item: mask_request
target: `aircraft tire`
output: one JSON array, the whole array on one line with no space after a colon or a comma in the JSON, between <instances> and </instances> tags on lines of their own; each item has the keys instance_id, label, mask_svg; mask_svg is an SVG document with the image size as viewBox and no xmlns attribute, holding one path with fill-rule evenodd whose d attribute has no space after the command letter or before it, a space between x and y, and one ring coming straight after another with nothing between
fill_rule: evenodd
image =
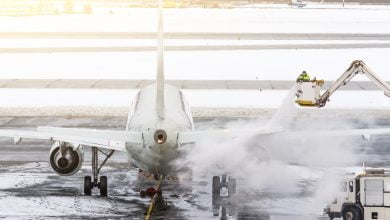
<instances>
[{"instance_id":1,"label":"aircraft tire","mask_svg":"<svg viewBox=\"0 0 390 220\"><path fill-rule=\"evenodd\" d=\"M106 197L108 193L108 188L107 177L105 176L101 176L100 179L100 194L102 197Z\"/></svg>"},{"instance_id":2,"label":"aircraft tire","mask_svg":"<svg viewBox=\"0 0 390 220\"><path fill-rule=\"evenodd\" d=\"M90 196L92 192L92 183L91 176L85 176L84 179L84 194L88 196Z\"/></svg>"},{"instance_id":3,"label":"aircraft tire","mask_svg":"<svg viewBox=\"0 0 390 220\"><path fill-rule=\"evenodd\" d=\"M221 214L221 219L227 219L227 212L225 207L222 207Z\"/></svg>"},{"instance_id":4,"label":"aircraft tire","mask_svg":"<svg viewBox=\"0 0 390 220\"><path fill-rule=\"evenodd\" d=\"M220 178L219 176L213 176L212 187L212 192L213 196L216 195L220 196L219 195L221 189L221 185Z\"/></svg>"},{"instance_id":5,"label":"aircraft tire","mask_svg":"<svg viewBox=\"0 0 390 220\"><path fill-rule=\"evenodd\" d=\"M229 196L231 196L235 194L236 192L236 179L231 177L229 177L228 188L228 192Z\"/></svg>"}]
</instances>

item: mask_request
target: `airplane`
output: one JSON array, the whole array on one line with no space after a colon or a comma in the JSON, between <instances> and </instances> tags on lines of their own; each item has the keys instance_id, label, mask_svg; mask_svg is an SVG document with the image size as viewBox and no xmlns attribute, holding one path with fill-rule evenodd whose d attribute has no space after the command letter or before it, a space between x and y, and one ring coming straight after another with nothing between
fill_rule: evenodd
<instances>
[{"instance_id":1,"label":"airplane","mask_svg":"<svg viewBox=\"0 0 390 220\"><path fill-rule=\"evenodd\" d=\"M100 176L101 169L115 151L126 152L132 165L142 170L155 175L160 178L173 173L179 169L172 164L180 155L180 150L184 147L189 147L203 137L228 138L232 139L246 135L254 135L259 142L263 136L276 135L286 133L282 126L277 126L272 123L254 130L246 130L236 131L223 129L219 130L211 130L195 131L193 118L191 114L191 109L181 90L165 83L164 74L164 57L162 7L162 0L159 0L159 10L157 57L157 67L156 82L140 90L132 101L125 130L121 131L115 130L105 130L74 128L48 127L38 127L33 131L0 129L0 136L13 138L15 143L19 143L23 139L30 139L51 140L53 143L51 147L49 157L50 165L57 174L64 176L71 176L81 169L84 158L84 148L90 147L92 151L92 176L84 176L84 195L92 195L92 188L99 188L101 196L107 196L108 181L106 176ZM361 135L390 134L390 129L356 129L337 131L332 130L329 135ZM222 187L226 182L226 175L222 173L222 178L218 176L213 176L213 194L215 186ZM100 152L106 157L99 165L98 157ZM299 136L299 133L294 133Z\"/></svg>"}]
</instances>

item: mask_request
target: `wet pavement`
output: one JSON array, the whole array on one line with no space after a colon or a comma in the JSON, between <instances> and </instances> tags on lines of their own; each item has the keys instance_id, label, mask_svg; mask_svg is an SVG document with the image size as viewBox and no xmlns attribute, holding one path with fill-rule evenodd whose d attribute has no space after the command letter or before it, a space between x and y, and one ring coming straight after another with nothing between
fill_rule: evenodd
<instances>
[{"instance_id":1,"label":"wet pavement","mask_svg":"<svg viewBox=\"0 0 390 220\"><path fill-rule=\"evenodd\" d=\"M156 182L152 177L134 168L129 168L125 154L116 152L103 169L101 174L108 176L109 190L107 198L100 197L97 190L93 191L93 196L84 196L82 191L83 185L83 177L91 174L91 162L89 149L85 150L85 161L81 170L73 176L64 177L56 175L52 170L48 162L48 155L50 147L50 141L40 141L26 140L18 145L14 145L11 139L1 138L0 143L0 217L27 218L41 217L46 218L120 218L143 219L152 198L140 196L140 191L154 186ZM226 210L228 219L328 219L322 215L322 209L317 212L296 211L313 202L312 191L313 179L307 178L296 184L302 189L298 192L287 196L265 191L248 191L238 182L238 192L233 201L234 205L233 216L228 216L230 210ZM193 181L181 182L174 180L163 181L163 196L168 205L167 209L158 211L152 213L152 219L218 219L222 217L214 217L212 211L211 176L198 175ZM90 118L86 117L74 118L40 117L0 117L0 123L3 128L29 129L41 125L64 126L75 126L105 129L123 129L127 119L122 117L100 118ZM361 154L363 159L372 166L387 166L390 155L388 148L390 141L390 136L376 136L369 142L361 142L359 148L356 153ZM237 120L251 120L249 119L227 118L219 119L199 118L195 120L197 127L224 127L226 123ZM377 118L368 124L359 119L349 119L357 127L382 127L390 125L390 119Z\"/></svg>"}]
</instances>

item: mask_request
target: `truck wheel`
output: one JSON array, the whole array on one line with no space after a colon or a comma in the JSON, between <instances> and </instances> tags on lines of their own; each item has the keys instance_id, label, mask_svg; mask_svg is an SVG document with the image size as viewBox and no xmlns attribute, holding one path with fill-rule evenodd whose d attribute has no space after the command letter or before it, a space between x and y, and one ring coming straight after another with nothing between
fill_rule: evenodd
<instances>
[{"instance_id":1,"label":"truck wheel","mask_svg":"<svg viewBox=\"0 0 390 220\"><path fill-rule=\"evenodd\" d=\"M362 220L362 215L359 209L354 207L346 207L343 211L343 220Z\"/></svg>"}]
</instances>

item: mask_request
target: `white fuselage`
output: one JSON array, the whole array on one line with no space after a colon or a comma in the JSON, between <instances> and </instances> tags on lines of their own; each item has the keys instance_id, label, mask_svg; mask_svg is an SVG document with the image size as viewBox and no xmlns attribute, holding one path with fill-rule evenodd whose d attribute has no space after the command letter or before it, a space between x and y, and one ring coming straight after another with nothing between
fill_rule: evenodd
<instances>
[{"instance_id":1,"label":"white fuselage","mask_svg":"<svg viewBox=\"0 0 390 220\"><path fill-rule=\"evenodd\" d=\"M153 84L139 91L132 103L128 118L126 130L131 131L142 132L143 136L143 144L135 145L129 143L126 145L129 157L134 165L143 170L152 173L166 175L174 170L172 162L179 156L178 141L178 132L189 131L193 130L193 121L188 103L186 102L182 93L179 89L169 85L165 85L164 96L165 103L164 110L164 118L159 117L156 112L156 97L157 93L156 84ZM157 130L165 130L167 138L163 145L156 142L154 135Z\"/></svg>"}]
</instances>

